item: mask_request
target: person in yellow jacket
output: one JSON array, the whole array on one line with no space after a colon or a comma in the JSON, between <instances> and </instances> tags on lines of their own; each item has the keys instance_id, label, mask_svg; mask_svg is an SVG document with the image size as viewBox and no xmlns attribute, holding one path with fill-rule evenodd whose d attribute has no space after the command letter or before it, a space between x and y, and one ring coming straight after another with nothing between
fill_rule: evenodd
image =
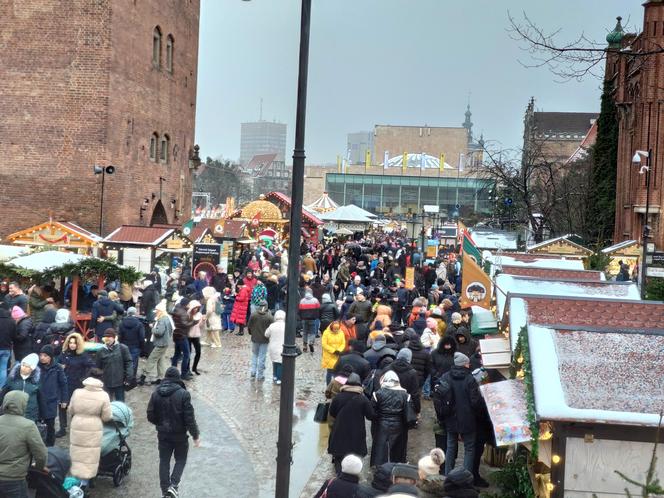
<instances>
[{"instance_id":1,"label":"person in yellow jacket","mask_svg":"<svg viewBox=\"0 0 664 498\"><path fill-rule=\"evenodd\" d=\"M334 376L334 369L336 366L340 354L345 351L346 345L345 336L343 332L341 331L339 322L332 322L324 332L322 336L322 356L321 367L327 370L326 377L326 385L329 384Z\"/></svg>"}]
</instances>

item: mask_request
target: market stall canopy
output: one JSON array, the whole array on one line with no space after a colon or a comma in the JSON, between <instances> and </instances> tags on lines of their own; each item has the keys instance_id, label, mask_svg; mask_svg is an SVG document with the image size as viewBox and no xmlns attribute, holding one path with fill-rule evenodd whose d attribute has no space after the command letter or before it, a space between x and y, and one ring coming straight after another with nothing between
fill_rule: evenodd
<instances>
[{"instance_id":1,"label":"market stall canopy","mask_svg":"<svg viewBox=\"0 0 664 498\"><path fill-rule=\"evenodd\" d=\"M175 227L159 226L152 227L129 225L122 225L108 235L103 241L104 244L125 245L152 246L158 246L176 231Z\"/></svg>"},{"instance_id":2,"label":"market stall canopy","mask_svg":"<svg viewBox=\"0 0 664 498\"><path fill-rule=\"evenodd\" d=\"M70 253L58 251L45 251L19 257L11 260L6 263L7 265L38 273L51 269L81 262L87 258L86 256Z\"/></svg>"},{"instance_id":3,"label":"market stall canopy","mask_svg":"<svg viewBox=\"0 0 664 498\"><path fill-rule=\"evenodd\" d=\"M350 205L341 206L335 210L330 212L321 214L320 218L325 221L332 222L367 223L373 223L377 216L353 204L348 204Z\"/></svg>"},{"instance_id":4,"label":"market stall canopy","mask_svg":"<svg viewBox=\"0 0 664 498\"><path fill-rule=\"evenodd\" d=\"M307 206L306 205L306 209L317 213L324 213L332 211L338 208L340 204L338 204L330 198L327 192L323 192L322 196L312 203Z\"/></svg>"},{"instance_id":5,"label":"market stall canopy","mask_svg":"<svg viewBox=\"0 0 664 498\"><path fill-rule=\"evenodd\" d=\"M491 230L480 228L472 228L470 233L474 242L478 249L483 250L498 250L517 251L518 235L516 232L512 232L496 230Z\"/></svg>"},{"instance_id":6,"label":"market stall canopy","mask_svg":"<svg viewBox=\"0 0 664 498\"><path fill-rule=\"evenodd\" d=\"M41 224L13 233L6 237L6 240L14 244L34 246L49 246L73 249L76 248L90 248L96 246L103 238L71 222L50 220Z\"/></svg>"},{"instance_id":7,"label":"market stall canopy","mask_svg":"<svg viewBox=\"0 0 664 498\"><path fill-rule=\"evenodd\" d=\"M10 245L0 245L0 261L4 261L24 255L30 251L26 247L18 247Z\"/></svg>"},{"instance_id":8,"label":"market stall canopy","mask_svg":"<svg viewBox=\"0 0 664 498\"><path fill-rule=\"evenodd\" d=\"M220 220L214 225L213 232L213 236L216 238L223 239L236 240L242 238L247 222L239 220Z\"/></svg>"},{"instance_id":9,"label":"market stall canopy","mask_svg":"<svg viewBox=\"0 0 664 498\"><path fill-rule=\"evenodd\" d=\"M638 287L632 283L598 281L546 280L529 277L516 276L504 274L500 274L495 277L495 292L497 308L497 316L499 321L508 307L512 313L508 298L508 294L523 294L557 296L571 296L604 299L616 298L640 301L640 293Z\"/></svg>"},{"instance_id":10,"label":"market stall canopy","mask_svg":"<svg viewBox=\"0 0 664 498\"><path fill-rule=\"evenodd\" d=\"M518 276L524 276L537 278L547 280L555 280L564 279L582 281L605 281L604 273L600 271L586 270L559 269L553 268L541 268L529 266L515 266L502 264L500 268L500 273Z\"/></svg>"},{"instance_id":11,"label":"market stall canopy","mask_svg":"<svg viewBox=\"0 0 664 498\"><path fill-rule=\"evenodd\" d=\"M347 236L355 234L354 233L354 232L346 228L342 228L335 230L333 233L336 235L343 235Z\"/></svg>"},{"instance_id":12,"label":"market stall canopy","mask_svg":"<svg viewBox=\"0 0 664 498\"><path fill-rule=\"evenodd\" d=\"M659 426L661 409L664 404L664 376L661 369L664 364L664 336L660 334L581 328L575 330L529 325L527 331L536 412L539 420L548 421L585 422L618 425Z\"/></svg>"},{"instance_id":13,"label":"market stall canopy","mask_svg":"<svg viewBox=\"0 0 664 498\"><path fill-rule=\"evenodd\" d=\"M500 253L491 255L484 258L492 263L491 270L492 275L504 265L515 267L547 268L556 269L579 270L585 270L584 265L582 261L578 259L567 259L556 256L533 254L510 253L509 255Z\"/></svg>"}]
</instances>

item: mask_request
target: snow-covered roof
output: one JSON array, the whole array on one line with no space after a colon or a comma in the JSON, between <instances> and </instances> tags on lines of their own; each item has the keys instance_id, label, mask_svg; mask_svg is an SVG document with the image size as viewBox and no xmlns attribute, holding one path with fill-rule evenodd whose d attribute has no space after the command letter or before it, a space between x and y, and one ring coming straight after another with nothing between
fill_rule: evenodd
<instances>
[{"instance_id":1,"label":"snow-covered roof","mask_svg":"<svg viewBox=\"0 0 664 498\"><path fill-rule=\"evenodd\" d=\"M43 251L26 256L22 256L8 261L7 264L17 267L37 272L41 272L51 268L55 268L72 263L78 263L88 257L79 254L56 251Z\"/></svg>"},{"instance_id":2,"label":"snow-covered roof","mask_svg":"<svg viewBox=\"0 0 664 498\"><path fill-rule=\"evenodd\" d=\"M577 235L573 234L567 234L562 236L551 239L535 244L531 246L527 247L527 252L537 251L538 250L554 244L561 243L567 244L572 246L587 254L592 254L592 250L589 249L571 240L571 238L581 238Z\"/></svg>"},{"instance_id":3,"label":"snow-covered roof","mask_svg":"<svg viewBox=\"0 0 664 498\"><path fill-rule=\"evenodd\" d=\"M609 254L631 246L639 243L635 240L626 240L613 245L608 247L601 250L601 252L605 254Z\"/></svg>"},{"instance_id":4,"label":"snow-covered roof","mask_svg":"<svg viewBox=\"0 0 664 498\"><path fill-rule=\"evenodd\" d=\"M5 261L9 259L15 258L27 253L29 249L23 246L5 245L0 245L0 261Z\"/></svg>"},{"instance_id":5,"label":"snow-covered roof","mask_svg":"<svg viewBox=\"0 0 664 498\"><path fill-rule=\"evenodd\" d=\"M478 229L471 229L471 235L473 240L478 248L484 250L500 250L498 249L516 251L517 249L518 234L514 232Z\"/></svg>"},{"instance_id":6,"label":"snow-covered roof","mask_svg":"<svg viewBox=\"0 0 664 498\"><path fill-rule=\"evenodd\" d=\"M528 328L529 348L537 415L541 420L588 422L621 425L635 425L655 427L659 425L659 412L664 404L664 336L652 334L616 333L557 330L530 324Z\"/></svg>"},{"instance_id":7,"label":"snow-covered roof","mask_svg":"<svg viewBox=\"0 0 664 498\"><path fill-rule=\"evenodd\" d=\"M507 295L511 293L558 296L571 296L595 298L617 298L633 300L640 300L640 293L636 284L630 283L599 281L595 282L585 281L581 282L560 280L556 281L538 279L529 277L516 276L505 274L500 274L495 277L495 290L497 302L497 316L501 319L505 310Z\"/></svg>"},{"instance_id":8,"label":"snow-covered roof","mask_svg":"<svg viewBox=\"0 0 664 498\"><path fill-rule=\"evenodd\" d=\"M339 207L333 211L319 214L318 217L325 221L349 222L362 223L373 223L377 217L377 216L353 204L350 204Z\"/></svg>"}]
</instances>

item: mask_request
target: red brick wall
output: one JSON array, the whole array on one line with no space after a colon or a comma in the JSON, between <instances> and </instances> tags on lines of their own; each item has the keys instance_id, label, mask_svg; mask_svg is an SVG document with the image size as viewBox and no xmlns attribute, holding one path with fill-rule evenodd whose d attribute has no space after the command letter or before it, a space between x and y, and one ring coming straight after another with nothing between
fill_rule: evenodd
<instances>
[{"instance_id":1,"label":"red brick wall","mask_svg":"<svg viewBox=\"0 0 664 498\"><path fill-rule=\"evenodd\" d=\"M664 161L664 59L662 55L647 57L630 58L610 54L607 59L606 78L614 83L614 98L618 106L619 122L618 171L616 199L616 215L614 238L616 242L631 239L641 240L644 217L642 212L646 202L645 177L638 173L639 169L632 164L632 157L637 149L645 150L652 149L651 165L650 224L654 241L660 250L664 247L664 230L660 229L661 208L664 204L664 192L662 188ZM643 32L638 38L626 37L622 46L631 45L634 51L650 51L658 44L664 44L664 3L649 3L645 5Z\"/></svg>"},{"instance_id":2,"label":"red brick wall","mask_svg":"<svg viewBox=\"0 0 664 498\"><path fill-rule=\"evenodd\" d=\"M124 223L139 223L139 209L144 198L151 200L142 223L148 223L159 194L159 176L164 177L163 200L170 222L177 222L174 210L180 209L186 219L190 208L191 176L188 166L188 151L193 147L198 44L199 0L11 0L0 7L0 38L3 44L0 60L0 159L0 236L42 221L52 212L55 218L71 220L97 233L99 222L100 177L92 174L93 163L117 165L116 175L106 177L104 228L105 233ZM170 164L153 163L149 158L149 142L152 131L170 134ZM152 66L152 32L158 24L162 31L162 71ZM173 33L175 42L173 75L165 71L166 35ZM172 199L177 201L176 209L169 207Z\"/></svg>"}]
</instances>

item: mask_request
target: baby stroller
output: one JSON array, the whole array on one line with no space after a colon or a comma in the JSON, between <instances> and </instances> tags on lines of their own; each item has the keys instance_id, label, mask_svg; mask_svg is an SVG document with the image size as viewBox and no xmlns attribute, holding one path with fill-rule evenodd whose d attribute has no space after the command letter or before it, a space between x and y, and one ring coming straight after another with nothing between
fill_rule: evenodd
<instances>
[{"instance_id":1,"label":"baby stroller","mask_svg":"<svg viewBox=\"0 0 664 498\"><path fill-rule=\"evenodd\" d=\"M114 486L118 487L129 473L131 468L132 460L131 450L126 441L133 427L133 415L131 409L124 403L117 401L111 402L112 412L112 420L104 424L104 429L101 446L101 456L99 465L98 476L107 476L112 477Z\"/></svg>"},{"instance_id":2,"label":"baby stroller","mask_svg":"<svg viewBox=\"0 0 664 498\"><path fill-rule=\"evenodd\" d=\"M27 478L29 489L35 491L34 498L69 498L69 494L63 487L64 480L71 466L71 460L68 451L64 449L56 447L47 447L48 453L47 466L49 473L44 472L42 469L30 468Z\"/></svg>"}]
</instances>

